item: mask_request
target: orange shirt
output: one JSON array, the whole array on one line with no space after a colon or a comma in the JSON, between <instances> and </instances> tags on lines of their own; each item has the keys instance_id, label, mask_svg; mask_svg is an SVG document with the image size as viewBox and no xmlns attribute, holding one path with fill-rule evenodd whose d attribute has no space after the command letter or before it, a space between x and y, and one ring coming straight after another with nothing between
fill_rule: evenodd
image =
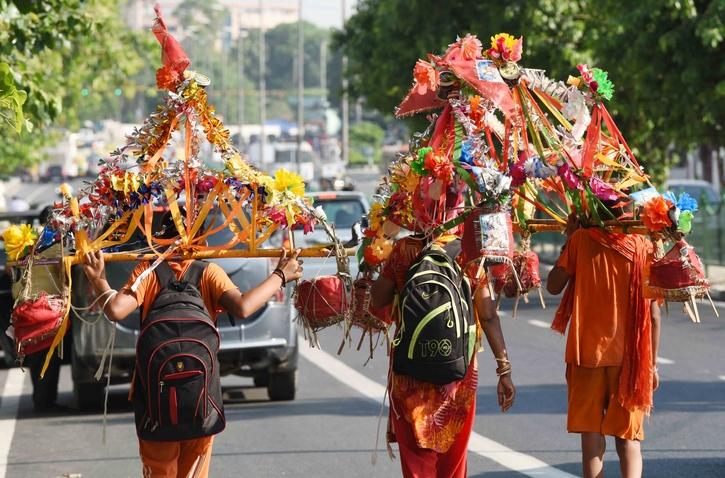
<instances>
[{"instance_id":1,"label":"orange shirt","mask_svg":"<svg viewBox=\"0 0 725 478\"><path fill-rule=\"evenodd\" d=\"M568 332L565 356L566 363L587 367L619 366L622 364L625 342L625 332L629 315L630 280L634 265L619 253L601 244L585 229L574 231L556 265L575 277L574 304ZM641 247L650 248L643 236L636 239L641 242Z\"/></svg>"},{"instance_id":2,"label":"orange shirt","mask_svg":"<svg viewBox=\"0 0 725 478\"><path fill-rule=\"evenodd\" d=\"M221 267L214 263L210 263L206 268L200 280L200 292L207 308L213 320L216 320L216 316L222 311L219 301L222 295L226 292L237 288ZM151 309L156 297L160 291L160 285L155 273L148 274L140 283L135 293L131 291L131 287L142 272L149 268L150 263L141 261L135 268L122 290L135 297L142 310L142 321ZM177 278L181 278L193 261L189 260L180 262L170 261L168 263Z\"/></svg>"}]
</instances>

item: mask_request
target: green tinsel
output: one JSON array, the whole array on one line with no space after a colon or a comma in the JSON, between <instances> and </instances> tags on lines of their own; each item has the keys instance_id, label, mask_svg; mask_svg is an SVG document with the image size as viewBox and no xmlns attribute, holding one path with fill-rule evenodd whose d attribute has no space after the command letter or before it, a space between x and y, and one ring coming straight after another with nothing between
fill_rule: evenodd
<instances>
[{"instance_id":1,"label":"green tinsel","mask_svg":"<svg viewBox=\"0 0 725 478\"><path fill-rule=\"evenodd\" d=\"M608 101L612 99L614 92L614 85L612 81L608 79L608 73L605 71L598 68L592 68L592 72L593 78L598 84L597 94L599 95Z\"/></svg>"}]
</instances>

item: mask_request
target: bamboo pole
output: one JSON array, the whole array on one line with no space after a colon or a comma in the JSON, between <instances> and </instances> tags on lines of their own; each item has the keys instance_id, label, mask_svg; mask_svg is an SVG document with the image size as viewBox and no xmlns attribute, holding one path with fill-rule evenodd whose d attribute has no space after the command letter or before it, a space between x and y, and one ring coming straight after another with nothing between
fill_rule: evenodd
<instances>
[{"instance_id":1,"label":"bamboo pole","mask_svg":"<svg viewBox=\"0 0 725 478\"><path fill-rule=\"evenodd\" d=\"M281 257L285 249L277 248L266 249L259 248L254 251L237 249L229 250L219 250L197 251L186 254L170 255L167 260L194 260L229 258L258 258ZM159 257L155 254L114 253L110 254L104 253L104 262L154 261ZM330 247L301 248L300 257L316 258L328 257L333 251ZM49 265L61 263L61 258L40 258L33 261L33 265ZM72 265L82 264L83 260L82 256L76 255L64 258ZM9 261L6 266L18 266L23 267L27 265L24 261ZM355 256L358 248L353 247L345 249L346 256Z\"/></svg>"},{"instance_id":2,"label":"bamboo pole","mask_svg":"<svg viewBox=\"0 0 725 478\"><path fill-rule=\"evenodd\" d=\"M604 226L608 231L622 233L648 235L650 231L643 225L642 221L636 220L623 220L619 221L604 221ZM561 223L553 219L532 219L526 222L526 231L534 233L541 232L556 232L563 231L566 227L566 223ZM513 223L514 232L522 232L522 227L517 223Z\"/></svg>"}]
</instances>

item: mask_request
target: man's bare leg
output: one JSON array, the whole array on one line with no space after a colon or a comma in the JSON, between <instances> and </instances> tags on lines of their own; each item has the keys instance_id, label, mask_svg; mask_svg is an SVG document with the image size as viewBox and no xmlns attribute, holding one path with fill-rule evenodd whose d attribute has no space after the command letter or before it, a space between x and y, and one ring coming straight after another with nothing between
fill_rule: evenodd
<instances>
[{"instance_id":1,"label":"man's bare leg","mask_svg":"<svg viewBox=\"0 0 725 478\"><path fill-rule=\"evenodd\" d=\"M628 440L619 438L615 438L617 452L619 457L621 473L623 478L641 478L643 468L640 442L636 440Z\"/></svg>"},{"instance_id":2,"label":"man's bare leg","mask_svg":"<svg viewBox=\"0 0 725 478\"><path fill-rule=\"evenodd\" d=\"M583 478L604 478L603 465L603 458L606 447L605 437L599 433L587 432L581 434L582 454Z\"/></svg>"}]
</instances>

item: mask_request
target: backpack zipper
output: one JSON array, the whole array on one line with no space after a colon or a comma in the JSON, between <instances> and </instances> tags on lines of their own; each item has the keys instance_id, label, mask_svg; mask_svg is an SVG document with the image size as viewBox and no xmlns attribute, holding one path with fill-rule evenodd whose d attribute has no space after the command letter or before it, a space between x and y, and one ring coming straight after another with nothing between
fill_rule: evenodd
<instances>
[{"instance_id":1,"label":"backpack zipper","mask_svg":"<svg viewBox=\"0 0 725 478\"><path fill-rule=\"evenodd\" d=\"M454 315L454 321L456 328L456 338L460 338L461 334L461 325L457 309L454 307L452 307ZM447 286L441 282L433 280L423 282L418 285L433 284L437 284L444 288L448 293L450 297L452 303L454 299L453 294Z\"/></svg>"},{"instance_id":2,"label":"backpack zipper","mask_svg":"<svg viewBox=\"0 0 725 478\"><path fill-rule=\"evenodd\" d=\"M432 311L425 315L423 319L419 322L414 331L409 345L408 354L408 359L413 359L414 348L418 338L423 328L434 318L442 313L449 311L452 307L452 304L449 302L438 307L432 310Z\"/></svg>"},{"instance_id":3,"label":"backpack zipper","mask_svg":"<svg viewBox=\"0 0 725 478\"><path fill-rule=\"evenodd\" d=\"M410 281L418 277L426 275L435 275L440 276L448 280L451 284L456 285L456 283L447 276L439 272L433 271L422 271L424 272L417 273L406 282L406 288ZM461 328L461 319L458 315L457 310L454 309L454 313L456 322L457 330L457 338L460 338ZM462 304L465 304L467 311L468 307L465 298L457 289L455 289L457 293L459 299ZM453 295L450 290L446 287L451 295L451 300L453 300ZM405 298L403 302L403 308L404 306ZM401 312L403 309L401 307Z\"/></svg>"}]
</instances>

